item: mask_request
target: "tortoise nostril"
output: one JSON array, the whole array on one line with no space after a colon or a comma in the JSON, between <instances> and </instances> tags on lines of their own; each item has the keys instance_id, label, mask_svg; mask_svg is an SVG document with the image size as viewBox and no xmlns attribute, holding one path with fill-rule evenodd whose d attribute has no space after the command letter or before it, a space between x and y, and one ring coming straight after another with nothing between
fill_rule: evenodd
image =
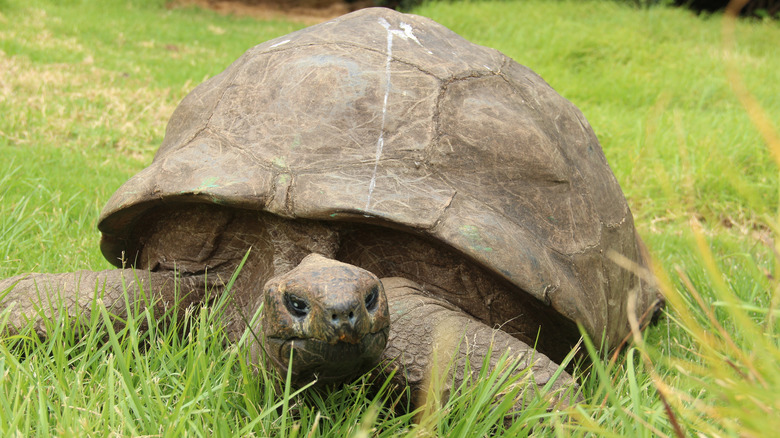
<instances>
[{"instance_id":1,"label":"tortoise nostril","mask_svg":"<svg viewBox=\"0 0 780 438\"><path fill-rule=\"evenodd\" d=\"M355 311L351 310L344 309L331 313L331 323L335 326L340 326L343 324L350 326L354 326L357 317Z\"/></svg>"}]
</instances>

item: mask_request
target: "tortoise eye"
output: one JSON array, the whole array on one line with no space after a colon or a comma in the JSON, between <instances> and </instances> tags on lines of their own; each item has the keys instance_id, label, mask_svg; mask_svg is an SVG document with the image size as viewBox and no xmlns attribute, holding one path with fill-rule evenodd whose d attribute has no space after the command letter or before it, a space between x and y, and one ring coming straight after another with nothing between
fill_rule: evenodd
<instances>
[{"instance_id":1,"label":"tortoise eye","mask_svg":"<svg viewBox=\"0 0 780 438\"><path fill-rule=\"evenodd\" d=\"M293 315L297 317L302 317L306 316L309 312L309 306L307 302L303 299L294 295L288 293L284 295L284 303L288 311Z\"/></svg>"},{"instance_id":2,"label":"tortoise eye","mask_svg":"<svg viewBox=\"0 0 780 438\"><path fill-rule=\"evenodd\" d=\"M376 285L371 288L369 292L365 298L365 306L368 311L372 311L376 308L378 301L379 287L380 286Z\"/></svg>"}]
</instances>

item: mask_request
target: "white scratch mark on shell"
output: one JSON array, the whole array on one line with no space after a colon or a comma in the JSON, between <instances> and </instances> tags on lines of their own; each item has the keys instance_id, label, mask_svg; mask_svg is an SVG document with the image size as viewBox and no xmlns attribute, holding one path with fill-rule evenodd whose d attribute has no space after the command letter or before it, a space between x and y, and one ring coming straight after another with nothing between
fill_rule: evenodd
<instances>
[{"instance_id":1,"label":"white scratch mark on shell","mask_svg":"<svg viewBox=\"0 0 780 438\"><path fill-rule=\"evenodd\" d=\"M384 132L386 123L387 107L389 98L391 83L391 68L393 41L394 36L397 36L404 40L412 40L419 46L424 48L422 44L414 34L413 29L409 24L402 22L399 25L400 29L391 29L390 23L384 18L380 17L377 22L387 30L387 53L385 67L385 92L383 102L380 134L377 141L375 160L372 176L370 181L365 210L369 209L373 192L376 185L376 178L379 162L382 155L384 144ZM426 50L428 54L432 54L430 50Z\"/></svg>"},{"instance_id":2,"label":"white scratch mark on shell","mask_svg":"<svg viewBox=\"0 0 780 438\"><path fill-rule=\"evenodd\" d=\"M275 44L271 46L270 47L270 48L274 48L285 44L290 42L292 40L288 39L283 41L282 41Z\"/></svg>"},{"instance_id":3,"label":"white scratch mark on shell","mask_svg":"<svg viewBox=\"0 0 780 438\"><path fill-rule=\"evenodd\" d=\"M383 103L381 124L380 133L377 142L374 167L369 185L366 205L364 210L368 211L371 201L372 194L376 184L376 177L379 161L382 154L384 143L384 132L386 120L387 105L389 97L391 77L391 68L393 37L395 33L390 29L390 25L383 17L377 21L387 30L387 52L385 70L385 91Z\"/></svg>"}]
</instances>

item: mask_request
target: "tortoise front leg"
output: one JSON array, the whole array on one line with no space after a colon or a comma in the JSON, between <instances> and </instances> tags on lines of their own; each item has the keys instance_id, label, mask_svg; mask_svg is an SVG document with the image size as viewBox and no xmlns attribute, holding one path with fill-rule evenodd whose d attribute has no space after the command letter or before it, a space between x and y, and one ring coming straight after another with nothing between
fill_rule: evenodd
<instances>
[{"instance_id":1,"label":"tortoise front leg","mask_svg":"<svg viewBox=\"0 0 780 438\"><path fill-rule=\"evenodd\" d=\"M409 280L401 278L386 278L382 280L387 295L391 318L391 328L387 347L382 360L388 370L396 369L395 383L411 387L414 406L436 409L437 402L445 402L453 386L458 387L467 378L476 379L488 354L491 371L500 363L502 354L506 353L519 364L514 372L530 371L530 377L515 408L522 409L532 398L534 393L549 382L558 371L559 365L521 341L500 330L493 329L448 303L424 292L420 286ZM577 399L578 384L563 370L552 385L550 405L560 407Z\"/></svg>"},{"instance_id":2,"label":"tortoise front leg","mask_svg":"<svg viewBox=\"0 0 780 438\"><path fill-rule=\"evenodd\" d=\"M153 305L158 315L175 305L181 311L190 304L202 299L206 288L204 276L178 278L171 272L154 272L130 269L116 269L97 272L88 271L54 274L30 274L13 277L0 281L0 316L7 319L4 327L0 327L0 333L7 336L17 333L30 323L39 336L46 336L47 321L55 320L64 315L74 325L87 325L96 306L103 306L115 317L115 324L128 316L128 306L136 307L140 310Z\"/></svg>"}]
</instances>

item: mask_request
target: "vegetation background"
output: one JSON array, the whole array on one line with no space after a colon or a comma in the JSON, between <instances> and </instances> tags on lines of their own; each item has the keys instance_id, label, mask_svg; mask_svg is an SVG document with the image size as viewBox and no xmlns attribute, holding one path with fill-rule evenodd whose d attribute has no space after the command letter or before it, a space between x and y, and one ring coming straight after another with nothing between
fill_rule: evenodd
<instances>
[{"instance_id":1,"label":"vegetation background","mask_svg":"<svg viewBox=\"0 0 780 438\"><path fill-rule=\"evenodd\" d=\"M99 315L85 338L61 330L44 342L27 337L0 340L0 436L366 436L370 435L457 436L543 434L625 436L770 436L780 428L780 337L777 252L780 89L779 23L755 18L731 22L719 14L700 14L666 6L636 7L621 1L435 1L416 6L412 12L430 17L476 43L496 48L534 70L583 111L595 130L636 217L637 228L650 247L669 306L663 318L618 355L601 358L596 352L579 370L586 401L564 413L547 413L541 400L506 426L500 420L506 408L490 406L495 394L507 388L506 376L487 376L414 424L409 414L394 411L385 395L368 392L363 379L330 394L278 394L269 375L254 376L241 362L241 348L223 348L216 312L204 308L177 324L192 327L183 341L174 330L137 331L137 326L154 315L140 314L120 333L101 326ZM48 272L110 268L98 250L97 216L103 204L118 186L148 163L162 138L166 121L181 98L197 84L219 72L252 45L305 26L304 22L223 15L195 7L168 8L164 0L0 0L0 279L29 271Z\"/></svg>"}]
</instances>

